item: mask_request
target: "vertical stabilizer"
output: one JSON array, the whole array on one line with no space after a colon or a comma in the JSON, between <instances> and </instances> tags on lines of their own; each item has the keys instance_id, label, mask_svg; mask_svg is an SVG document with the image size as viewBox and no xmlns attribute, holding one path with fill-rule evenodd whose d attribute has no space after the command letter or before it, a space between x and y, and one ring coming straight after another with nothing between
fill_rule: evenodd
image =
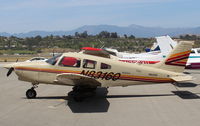
<instances>
[{"instance_id":1,"label":"vertical stabilizer","mask_svg":"<svg viewBox=\"0 0 200 126\"><path fill-rule=\"evenodd\" d=\"M190 54L193 43L193 42L186 41L183 41L179 42L167 57L168 58L166 58L162 61L160 63L156 64L156 68L157 66L158 68L170 71L176 72L180 72L180 73L184 71L185 67L186 64Z\"/></svg>"},{"instance_id":2,"label":"vertical stabilizer","mask_svg":"<svg viewBox=\"0 0 200 126\"><path fill-rule=\"evenodd\" d=\"M170 36L159 36L161 37L156 37L157 43L160 48L161 54L162 52L163 57L166 57L172 50L177 44L177 42L171 39Z\"/></svg>"}]
</instances>

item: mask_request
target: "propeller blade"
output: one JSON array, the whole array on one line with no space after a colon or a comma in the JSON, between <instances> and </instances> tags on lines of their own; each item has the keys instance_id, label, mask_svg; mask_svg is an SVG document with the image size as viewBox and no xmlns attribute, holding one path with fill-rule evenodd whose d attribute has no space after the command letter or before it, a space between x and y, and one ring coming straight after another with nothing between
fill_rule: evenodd
<instances>
[{"instance_id":1,"label":"propeller blade","mask_svg":"<svg viewBox=\"0 0 200 126\"><path fill-rule=\"evenodd\" d=\"M7 77L11 74L14 69L12 66L7 73Z\"/></svg>"}]
</instances>

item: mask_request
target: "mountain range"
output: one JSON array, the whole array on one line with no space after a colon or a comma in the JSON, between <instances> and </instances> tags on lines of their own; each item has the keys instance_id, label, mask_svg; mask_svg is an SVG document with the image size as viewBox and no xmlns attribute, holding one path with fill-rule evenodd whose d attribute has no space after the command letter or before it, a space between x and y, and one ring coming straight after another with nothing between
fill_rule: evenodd
<instances>
[{"instance_id":1,"label":"mountain range","mask_svg":"<svg viewBox=\"0 0 200 126\"><path fill-rule=\"evenodd\" d=\"M124 34L129 35L133 35L137 37L153 37L165 35L173 36L171 37L187 34L191 34L200 35L200 27L182 28L171 28L153 27L148 27L132 24L134 25L125 26L107 25L86 25L73 30L67 31L31 31L26 33L22 33L12 34L4 32L0 32L0 36L14 36L23 38L28 37L34 37L38 35L42 36L43 37L49 35L56 35L60 36L65 35L74 35L75 32L77 32L81 33L85 31L90 35L95 35L101 32L101 31L116 32L120 35L123 36Z\"/></svg>"}]
</instances>

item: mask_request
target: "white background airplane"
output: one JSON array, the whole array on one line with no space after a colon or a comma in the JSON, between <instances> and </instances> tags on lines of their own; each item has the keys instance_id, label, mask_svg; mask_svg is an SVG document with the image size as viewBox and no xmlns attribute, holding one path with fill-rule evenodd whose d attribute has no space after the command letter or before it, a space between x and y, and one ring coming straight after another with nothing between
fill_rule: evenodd
<instances>
[{"instance_id":1,"label":"white background airplane","mask_svg":"<svg viewBox=\"0 0 200 126\"><path fill-rule=\"evenodd\" d=\"M177 45L177 42L173 40L168 36L162 36L160 37L156 37L156 39L157 43L155 43L152 49L153 50L158 47L159 47L160 50L147 52L148 53L142 53L138 54L132 53L128 53L118 52L117 50L113 49L105 48L108 52L112 52L113 53L118 57L120 61L131 63L148 64L154 64L159 62L168 55L173 48ZM200 69L200 48L196 48L192 49L188 60L186 66L186 68L191 69Z\"/></svg>"}]
</instances>

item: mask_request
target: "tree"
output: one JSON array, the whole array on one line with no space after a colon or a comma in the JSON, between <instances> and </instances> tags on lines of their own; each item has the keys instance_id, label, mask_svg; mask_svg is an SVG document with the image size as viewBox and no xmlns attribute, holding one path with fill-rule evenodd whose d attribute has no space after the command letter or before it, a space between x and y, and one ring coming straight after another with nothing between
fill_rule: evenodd
<instances>
[{"instance_id":1,"label":"tree","mask_svg":"<svg viewBox=\"0 0 200 126\"><path fill-rule=\"evenodd\" d=\"M79 33L77 32L75 32L75 37L79 38L77 37L79 37Z\"/></svg>"},{"instance_id":2,"label":"tree","mask_svg":"<svg viewBox=\"0 0 200 126\"><path fill-rule=\"evenodd\" d=\"M124 34L124 38L128 38L126 34Z\"/></svg>"},{"instance_id":3,"label":"tree","mask_svg":"<svg viewBox=\"0 0 200 126\"><path fill-rule=\"evenodd\" d=\"M128 37L131 39L135 39L135 36L131 35Z\"/></svg>"},{"instance_id":4,"label":"tree","mask_svg":"<svg viewBox=\"0 0 200 126\"><path fill-rule=\"evenodd\" d=\"M184 36L182 35L179 36L180 39L184 39Z\"/></svg>"},{"instance_id":5,"label":"tree","mask_svg":"<svg viewBox=\"0 0 200 126\"><path fill-rule=\"evenodd\" d=\"M110 33L106 31L103 31L99 33L98 36L98 37L103 38L110 38Z\"/></svg>"},{"instance_id":6,"label":"tree","mask_svg":"<svg viewBox=\"0 0 200 126\"><path fill-rule=\"evenodd\" d=\"M118 38L118 36L116 32L112 32L110 37L113 38Z\"/></svg>"},{"instance_id":7,"label":"tree","mask_svg":"<svg viewBox=\"0 0 200 126\"><path fill-rule=\"evenodd\" d=\"M85 31L79 35L81 36L79 37L83 38L87 38L88 36L87 31Z\"/></svg>"}]
</instances>

